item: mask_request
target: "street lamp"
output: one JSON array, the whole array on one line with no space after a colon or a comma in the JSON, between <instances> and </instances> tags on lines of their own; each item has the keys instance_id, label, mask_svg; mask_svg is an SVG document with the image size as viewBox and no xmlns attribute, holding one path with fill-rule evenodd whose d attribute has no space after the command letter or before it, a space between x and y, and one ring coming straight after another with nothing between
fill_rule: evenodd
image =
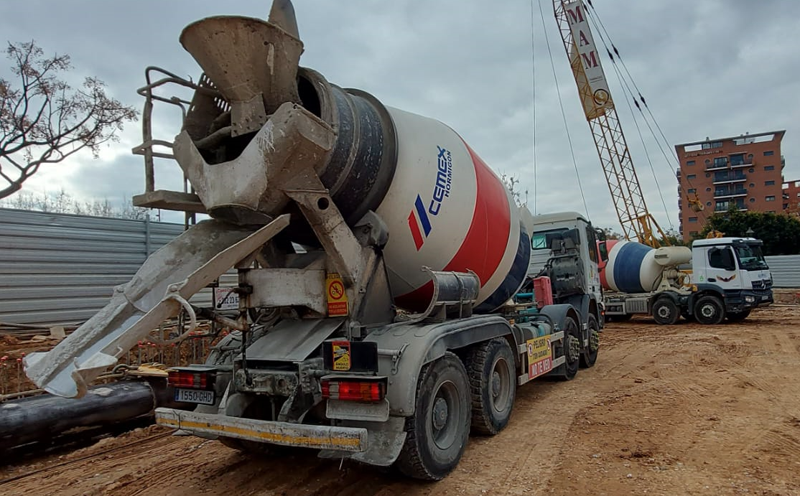
<instances>
[{"instance_id":1,"label":"street lamp","mask_svg":"<svg viewBox=\"0 0 800 496\"><path fill-rule=\"evenodd\" d=\"M748 227L747 232L746 230L746 235L749 237L753 237L754 233L755 234L752 228Z\"/></svg>"}]
</instances>

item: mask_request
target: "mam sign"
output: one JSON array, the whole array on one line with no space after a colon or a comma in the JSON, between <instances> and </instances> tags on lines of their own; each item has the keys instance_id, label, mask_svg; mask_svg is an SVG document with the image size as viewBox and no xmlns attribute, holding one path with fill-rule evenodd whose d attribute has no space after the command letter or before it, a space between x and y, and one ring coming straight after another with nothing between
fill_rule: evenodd
<instances>
[{"instance_id":1,"label":"mam sign","mask_svg":"<svg viewBox=\"0 0 800 496\"><path fill-rule=\"evenodd\" d=\"M608 86L593 37L589 27L586 10L582 0L567 2L562 2L573 39L573 46L569 54L575 76L578 82L583 104L587 119L592 119L598 116L604 109L613 105L611 100Z\"/></svg>"}]
</instances>

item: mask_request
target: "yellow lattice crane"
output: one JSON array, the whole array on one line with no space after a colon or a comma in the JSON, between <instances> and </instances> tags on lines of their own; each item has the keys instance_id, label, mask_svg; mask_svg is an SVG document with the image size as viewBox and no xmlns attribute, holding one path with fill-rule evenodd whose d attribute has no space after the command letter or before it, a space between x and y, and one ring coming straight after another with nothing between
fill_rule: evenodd
<instances>
[{"instance_id":1,"label":"yellow lattice crane","mask_svg":"<svg viewBox=\"0 0 800 496\"><path fill-rule=\"evenodd\" d=\"M554 11L563 43L568 56L586 117L589 124L609 189L625 238L629 240L636 239L640 242L656 248L669 241L648 209L614 103L612 98L588 21L586 8L582 0L553 0ZM694 203L690 200L690 208L703 210L702 204L695 198Z\"/></svg>"}]
</instances>

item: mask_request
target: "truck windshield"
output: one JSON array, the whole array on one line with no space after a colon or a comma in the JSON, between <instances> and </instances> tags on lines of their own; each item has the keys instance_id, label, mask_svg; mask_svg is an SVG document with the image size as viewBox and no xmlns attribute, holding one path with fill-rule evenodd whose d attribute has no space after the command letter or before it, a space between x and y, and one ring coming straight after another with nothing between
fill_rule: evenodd
<instances>
[{"instance_id":1,"label":"truck windshield","mask_svg":"<svg viewBox=\"0 0 800 496\"><path fill-rule=\"evenodd\" d=\"M754 245L742 244L736 246L736 252L741 267L747 270L761 270L768 269L768 266L765 260L759 245Z\"/></svg>"},{"instance_id":2,"label":"truck windshield","mask_svg":"<svg viewBox=\"0 0 800 496\"><path fill-rule=\"evenodd\" d=\"M553 240L555 236L554 235L561 233L567 230L566 228L561 228L552 230L537 232L534 233L531 239L531 245L533 250L541 250L545 249L549 250L551 246Z\"/></svg>"}]
</instances>

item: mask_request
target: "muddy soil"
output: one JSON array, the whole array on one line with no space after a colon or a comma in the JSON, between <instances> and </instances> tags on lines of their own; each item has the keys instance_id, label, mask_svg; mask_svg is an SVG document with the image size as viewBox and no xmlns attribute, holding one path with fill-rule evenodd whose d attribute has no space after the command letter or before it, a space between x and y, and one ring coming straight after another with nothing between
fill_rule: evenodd
<instances>
[{"instance_id":1,"label":"muddy soil","mask_svg":"<svg viewBox=\"0 0 800 496\"><path fill-rule=\"evenodd\" d=\"M731 494L786 495L800 494L800 306L778 306L755 312L745 323L707 327L685 322L666 328L644 319L609 325L602 336L601 355L594 369L582 370L574 381L564 383L541 381L521 387L510 425L496 437L472 437L463 460L455 472L439 483L425 484L407 480L389 470L378 470L347 462L318 460L311 452L271 459L249 457L215 442L192 437L176 437L158 426L140 430L71 453L0 468L0 480L17 479L0 483L0 494L117 495L329 495L333 496L577 494L584 495L618 495Z\"/></svg>"}]
</instances>

